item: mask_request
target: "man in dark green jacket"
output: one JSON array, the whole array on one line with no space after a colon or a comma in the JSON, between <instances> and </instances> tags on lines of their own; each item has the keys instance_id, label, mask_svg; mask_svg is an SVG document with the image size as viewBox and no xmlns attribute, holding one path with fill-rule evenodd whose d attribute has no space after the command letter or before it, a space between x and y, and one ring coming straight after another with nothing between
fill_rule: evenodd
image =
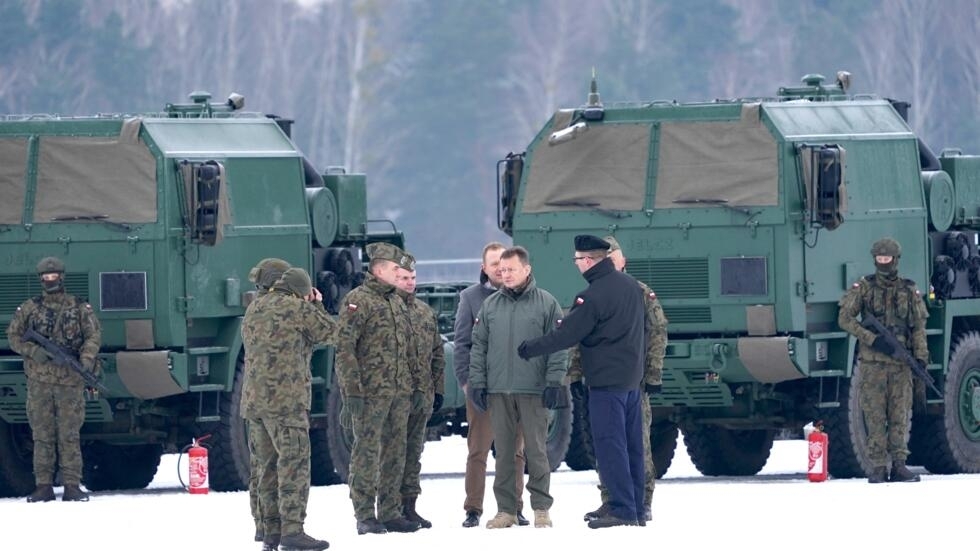
<instances>
[{"instance_id":1,"label":"man in dark green jacket","mask_svg":"<svg viewBox=\"0 0 980 551\"><path fill-rule=\"evenodd\" d=\"M527 485L534 514L535 527L551 527L549 511L554 499L550 494L550 466L547 455L548 410L567 406L567 388L562 385L567 369L566 360L567 352L562 350L530 360L523 360L517 356L517 345L524 340L543 336L561 323L562 311L559 303L551 294L535 286L527 251L521 247L512 247L501 255L500 270L503 286L484 301L474 325L470 355L469 388L474 406L489 411L496 445L496 462L494 492L498 508L497 516L487 522L487 528L506 528L517 523L515 444L518 431L522 431L525 439L525 454L529 476Z\"/></svg>"}]
</instances>

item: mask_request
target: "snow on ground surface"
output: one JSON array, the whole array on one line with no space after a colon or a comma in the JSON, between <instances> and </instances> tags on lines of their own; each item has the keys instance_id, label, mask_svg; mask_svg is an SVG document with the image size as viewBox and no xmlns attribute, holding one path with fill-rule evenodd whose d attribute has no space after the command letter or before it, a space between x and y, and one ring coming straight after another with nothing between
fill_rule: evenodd
<instances>
[{"instance_id":1,"label":"snow on ground surface","mask_svg":"<svg viewBox=\"0 0 980 551\"><path fill-rule=\"evenodd\" d=\"M551 511L554 529L525 527L494 531L483 528L462 529L463 474L466 451L465 440L457 436L428 443L423 459L423 493L418 502L418 512L433 522L434 528L411 534L357 535L346 485L311 488L306 529L312 536L329 540L331 549L456 550L581 550L610 551L614 549L687 550L741 549L762 550L845 550L866 547L883 550L976 549L980 475L923 475L922 483L869 485L864 479L832 480L822 483L808 483L805 474L807 455L805 441L776 441L767 466L755 477L717 478L701 476L690 462L681 440L668 474L658 483L653 505L653 520L644 527L619 527L591 531L581 517L600 504L594 471L573 472L563 465L551 478L551 490L556 502ZM252 541L253 529L246 491L192 496L183 490L177 478L177 455L164 456L156 478L147 490L95 493L89 503L27 503L22 499L0 499L0 549L189 550L259 549L261 545ZM484 521L495 513L491 474L487 482ZM531 516L529 501L525 495L525 515ZM186 471L186 456L180 466Z\"/></svg>"}]
</instances>

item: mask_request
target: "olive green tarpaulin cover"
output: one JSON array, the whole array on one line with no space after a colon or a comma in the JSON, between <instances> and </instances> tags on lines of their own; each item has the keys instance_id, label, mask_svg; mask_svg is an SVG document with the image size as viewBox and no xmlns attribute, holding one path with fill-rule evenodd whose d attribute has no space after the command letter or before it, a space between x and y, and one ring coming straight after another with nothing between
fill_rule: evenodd
<instances>
[{"instance_id":1,"label":"olive green tarpaulin cover","mask_svg":"<svg viewBox=\"0 0 980 551\"><path fill-rule=\"evenodd\" d=\"M25 189L25 178L28 146L26 138L0 138L0 224L21 224L24 207Z\"/></svg>"}]
</instances>

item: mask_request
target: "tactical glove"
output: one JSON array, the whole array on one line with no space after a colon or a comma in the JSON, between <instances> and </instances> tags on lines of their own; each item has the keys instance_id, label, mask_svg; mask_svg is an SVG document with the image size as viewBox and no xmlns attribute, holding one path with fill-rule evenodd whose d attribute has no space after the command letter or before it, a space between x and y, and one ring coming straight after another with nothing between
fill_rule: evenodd
<instances>
[{"instance_id":1,"label":"tactical glove","mask_svg":"<svg viewBox=\"0 0 980 551\"><path fill-rule=\"evenodd\" d=\"M527 346L526 341L522 341L517 350L518 355L521 359L529 361L530 357L527 351Z\"/></svg>"},{"instance_id":2,"label":"tactical glove","mask_svg":"<svg viewBox=\"0 0 980 551\"><path fill-rule=\"evenodd\" d=\"M886 355L890 355L894 354L895 350L892 344L887 341L884 336L877 336L873 342L871 348L876 351Z\"/></svg>"},{"instance_id":3,"label":"tactical glove","mask_svg":"<svg viewBox=\"0 0 980 551\"><path fill-rule=\"evenodd\" d=\"M564 386L549 386L543 391L542 398L542 406L548 409L561 409L569 407L567 392Z\"/></svg>"},{"instance_id":4,"label":"tactical glove","mask_svg":"<svg viewBox=\"0 0 980 551\"><path fill-rule=\"evenodd\" d=\"M34 350L30 355L30 357L34 362L41 363L49 362L52 358L42 346L36 346Z\"/></svg>"},{"instance_id":5,"label":"tactical glove","mask_svg":"<svg viewBox=\"0 0 980 551\"><path fill-rule=\"evenodd\" d=\"M344 405L348 410L350 415L359 417L363 414L364 406L364 398L359 396L347 396Z\"/></svg>"},{"instance_id":6,"label":"tactical glove","mask_svg":"<svg viewBox=\"0 0 980 551\"><path fill-rule=\"evenodd\" d=\"M644 385L644 390L647 394L651 396L659 394L662 392L662 384L648 384L650 383Z\"/></svg>"},{"instance_id":7,"label":"tactical glove","mask_svg":"<svg viewBox=\"0 0 980 551\"><path fill-rule=\"evenodd\" d=\"M442 394L436 393L434 396L432 410L433 413L437 412L442 408L444 398Z\"/></svg>"},{"instance_id":8,"label":"tactical glove","mask_svg":"<svg viewBox=\"0 0 980 551\"><path fill-rule=\"evenodd\" d=\"M488 392L486 388L470 388L470 399L478 411L482 412L486 412L488 408Z\"/></svg>"},{"instance_id":9,"label":"tactical glove","mask_svg":"<svg viewBox=\"0 0 980 551\"><path fill-rule=\"evenodd\" d=\"M412 392L411 399L411 405L412 413L420 413L424 410L425 402L425 394L421 391L417 390Z\"/></svg>"}]
</instances>

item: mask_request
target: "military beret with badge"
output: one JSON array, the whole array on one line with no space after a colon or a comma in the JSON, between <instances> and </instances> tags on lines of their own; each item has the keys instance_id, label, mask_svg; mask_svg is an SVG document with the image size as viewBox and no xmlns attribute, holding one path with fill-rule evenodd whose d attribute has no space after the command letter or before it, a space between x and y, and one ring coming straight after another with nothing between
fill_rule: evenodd
<instances>
[{"instance_id":1,"label":"military beret with badge","mask_svg":"<svg viewBox=\"0 0 980 551\"><path fill-rule=\"evenodd\" d=\"M611 247L609 242L601 238L591 235L584 234L575 236L574 241L574 246L576 251L584 252L593 251L609 251Z\"/></svg>"}]
</instances>

